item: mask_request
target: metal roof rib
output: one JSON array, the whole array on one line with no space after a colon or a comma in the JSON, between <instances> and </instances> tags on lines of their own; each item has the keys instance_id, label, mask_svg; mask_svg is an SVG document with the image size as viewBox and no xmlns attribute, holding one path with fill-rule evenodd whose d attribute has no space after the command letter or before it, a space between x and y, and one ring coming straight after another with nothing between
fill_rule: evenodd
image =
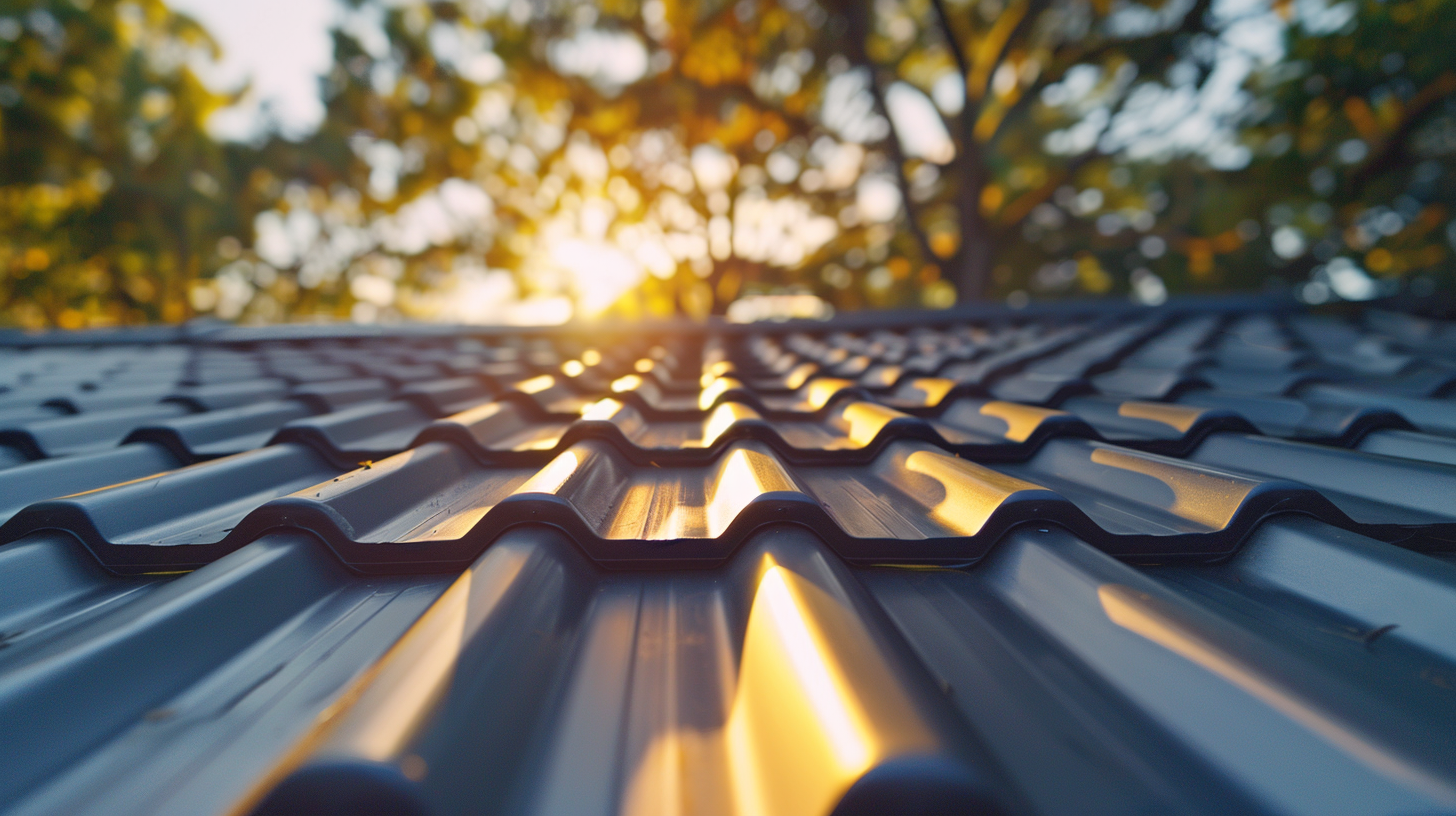
<instances>
[{"instance_id":1,"label":"metal roof rib","mask_svg":"<svg viewBox=\"0 0 1456 816\"><path fill-rule=\"evenodd\" d=\"M863 316L788 325L654 324L547 329L212 327L0 338L0 765L0 812L19 814L579 814L1180 813L1361 814L1456 813L1456 709L1448 699L1456 681L1456 325L1375 309L1334 318L1260 301L1185 301L1155 310L1100 304Z\"/></svg>"}]
</instances>

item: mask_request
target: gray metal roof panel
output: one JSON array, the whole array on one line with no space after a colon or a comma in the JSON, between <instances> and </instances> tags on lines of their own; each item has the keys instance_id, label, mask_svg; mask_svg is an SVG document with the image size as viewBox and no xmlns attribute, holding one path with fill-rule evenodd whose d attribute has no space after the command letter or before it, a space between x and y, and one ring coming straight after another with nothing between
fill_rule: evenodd
<instances>
[{"instance_id":1,"label":"gray metal roof panel","mask_svg":"<svg viewBox=\"0 0 1456 816\"><path fill-rule=\"evenodd\" d=\"M0 435L26 442L0 480L0 811L29 814L464 813L1456 813L1451 687L1456 687L1456 509L1456 327L1378 310L1341 320L1252 303L1183 303L1158 311L1106 306L847 317L828 324L535 330L215 328L24 338L0 354Z\"/></svg>"}]
</instances>

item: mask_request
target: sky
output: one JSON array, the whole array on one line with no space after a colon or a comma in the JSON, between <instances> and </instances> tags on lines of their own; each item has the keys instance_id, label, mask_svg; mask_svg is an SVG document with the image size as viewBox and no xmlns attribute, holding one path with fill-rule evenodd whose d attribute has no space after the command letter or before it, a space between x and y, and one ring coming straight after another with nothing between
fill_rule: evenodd
<instances>
[{"instance_id":1,"label":"sky","mask_svg":"<svg viewBox=\"0 0 1456 816\"><path fill-rule=\"evenodd\" d=\"M318 90L318 77L330 68L332 47L328 31L342 19L342 7L334 0L171 0L170 5L195 17L214 34L224 52L219 65L199 67L205 81L216 90L232 90L251 80L252 88L241 104L215 114L208 127L219 138L244 141L260 134L271 116L284 136L300 138L314 131L324 113ZM1216 79L1198 93L1191 87L1175 88L1162 95L1145 94L1147 105L1173 117L1159 129L1160 135L1148 139L1148 112L1132 104L1121 122L1112 123L1109 138L1127 130L1143 138L1132 152L1146 153L1203 147L1220 164L1241 165L1247 158L1218 154L1219 147L1237 151L1233 144L1203 145L1218 131L1211 120L1244 102L1237 90L1254 61L1268 62L1278 58L1280 27L1269 13L1233 25L1225 39L1239 42L1238 53L1224 54ZM909 154L942 161L953 147L928 98L903 83L895 83L888 95L889 110ZM598 61L620 55L606 47L612 43L567 43L557 43ZM1224 17L1239 17L1251 0L1219 0L1218 11ZM1082 144L1047 145L1053 153L1080 152ZM1096 139L1108 122L1088 122L1087 137ZM1076 143L1079 132L1074 128L1065 133L1064 141ZM579 66L567 73L594 73Z\"/></svg>"},{"instance_id":2,"label":"sky","mask_svg":"<svg viewBox=\"0 0 1456 816\"><path fill-rule=\"evenodd\" d=\"M321 120L324 112L319 98L317 77L329 69L332 49L328 31L340 14L335 0L171 0L168 5L197 19L215 36L224 52L220 63L202 72L204 80L214 89L236 89L251 78L253 87L241 104L216 115L208 126L220 138L243 140L256 134L263 120L260 114L267 107L286 135L302 135L311 131Z\"/></svg>"}]
</instances>

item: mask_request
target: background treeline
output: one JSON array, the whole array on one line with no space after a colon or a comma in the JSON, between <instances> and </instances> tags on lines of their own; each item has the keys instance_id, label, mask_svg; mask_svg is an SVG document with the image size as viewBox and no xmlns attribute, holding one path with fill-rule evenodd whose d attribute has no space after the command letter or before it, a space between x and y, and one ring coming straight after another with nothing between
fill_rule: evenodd
<instances>
[{"instance_id":1,"label":"background treeline","mask_svg":"<svg viewBox=\"0 0 1456 816\"><path fill-rule=\"evenodd\" d=\"M812 313L825 302L841 309L1116 293L1155 303L1171 292L1288 289L1310 302L1449 291L1456 243L1456 65L1444 40L1456 29L1456 0L868 0L459 0L341 5L332 69L319 81L327 115L314 134L289 141L264 124L251 142L224 142L208 134L207 119L242 94L209 89L197 76L217 48L205 29L156 0L0 0L0 323L31 327L175 321L201 314L266 321L317 317L547 323L580 316Z\"/></svg>"}]
</instances>

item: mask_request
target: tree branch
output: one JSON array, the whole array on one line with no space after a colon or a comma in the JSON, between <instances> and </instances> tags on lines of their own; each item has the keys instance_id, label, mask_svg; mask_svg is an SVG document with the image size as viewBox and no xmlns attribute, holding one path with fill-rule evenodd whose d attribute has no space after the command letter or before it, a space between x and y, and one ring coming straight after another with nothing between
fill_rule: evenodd
<instances>
[{"instance_id":1,"label":"tree branch","mask_svg":"<svg viewBox=\"0 0 1456 816\"><path fill-rule=\"evenodd\" d=\"M1414 130L1423 122L1425 115L1448 97L1456 93L1456 73L1448 71L1440 75L1417 94L1408 105L1400 123L1381 143L1377 150L1350 175L1349 188L1352 195L1358 197L1375 176L1399 163L1406 152L1407 142Z\"/></svg>"},{"instance_id":2,"label":"tree branch","mask_svg":"<svg viewBox=\"0 0 1456 816\"><path fill-rule=\"evenodd\" d=\"M944 38L963 81L967 80L970 70L970 65L952 25L944 0L932 0L932 6L943 33Z\"/></svg>"},{"instance_id":3,"label":"tree branch","mask_svg":"<svg viewBox=\"0 0 1456 816\"><path fill-rule=\"evenodd\" d=\"M939 262L941 258L933 251L928 237L916 216L911 184L905 172L906 158L896 130L885 106L878 72L871 66L871 90L877 112L890 123L890 132L884 141L886 149L894 166L897 185L900 191L909 227L919 247L927 262Z\"/></svg>"},{"instance_id":4,"label":"tree branch","mask_svg":"<svg viewBox=\"0 0 1456 816\"><path fill-rule=\"evenodd\" d=\"M980 210L980 201L987 174L981 146L974 137L975 124L980 115L980 96L972 94L972 66L961 46L943 0L932 0L937 20L965 85L964 104L956 119L959 141L957 159L961 175L958 193L960 244L948 262L960 299L979 299L985 295L989 284L989 266L994 253L989 230ZM1024 16L1007 36L1008 42L1024 20Z\"/></svg>"},{"instance_id":5,"label":"tree branch","mask_svg":"<svg viewBox=\"0 0 1456 816\"><path fill-rule=\"evenodd\" d=\"M890 128L884 142L895 170L895 174L910 230L927 261L938 261L939 257L932 250L929 239L916 217L910 183L905 173L906 158L898 134L885 103L878 66L870 59L865 44L869 34L868 22L865 18L867 3L850 2L846 4L845 13L849 28L849 49L855 60L869 71L871 95L876 113L884 118Z\"/></svg>"},{"instance_id":6,"label":"tree branch","mask_svg":"<svg viewBox=\"0 0 1456 816\"><path fill-rule=\"evenodd\" d=\"M994 131L987 136L985 144L994 144L1003 133L1007 123L1015 119L1038 98L1042 89L1061 80L1072 67L1094 61L1118 50L1148 49L1153 53L1130 58L1141 67L1167 58L1175 52L1174 40L1178 34L1189 35L1207 30L1206 21L1214 0L1196 0L1176 27L1129 39L1105 39L1048 67L1003 116Z\"/></svg>"}]
</instances>

